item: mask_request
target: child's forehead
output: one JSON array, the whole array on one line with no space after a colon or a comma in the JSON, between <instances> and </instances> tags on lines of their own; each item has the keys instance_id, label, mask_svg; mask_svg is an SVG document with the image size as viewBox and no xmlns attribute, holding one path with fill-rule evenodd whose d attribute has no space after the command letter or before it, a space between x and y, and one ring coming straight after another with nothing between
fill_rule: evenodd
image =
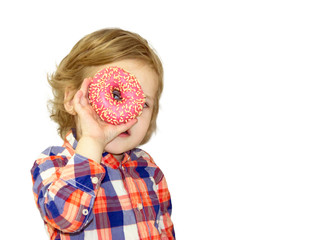
<instances>
[{"instance_id":1,"label":"child's forehead","mask_svg":"<svg viewBox=\"0 0 320 240\"><path fill-rule=\"evenodd\" d=\"M95 74L104 68L111 67L118 67L123 69L128 72L132 74L138 70L144 69L144 70L148 68L152 69L152 67L146 62L142 60L136 59L122 59L124 60L120 60L109 63L104 64L100 65L87 67L89 72L93 75Z\"/></svg>"}]
</instances>

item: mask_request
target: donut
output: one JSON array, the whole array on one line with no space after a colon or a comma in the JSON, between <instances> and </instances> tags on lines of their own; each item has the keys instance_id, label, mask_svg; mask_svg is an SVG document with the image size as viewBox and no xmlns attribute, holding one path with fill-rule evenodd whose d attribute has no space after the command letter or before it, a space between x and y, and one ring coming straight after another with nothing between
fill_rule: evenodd
<instances>
[{"instance_id":1,"label":"donut","mask_svg":"<svg viewBox=\"0 0 320 240\"><path fill-rule=\"evenodd\" d=\"M112 67L108 67L101 70L95 74L89 86L88 95L89 93L89 101L92 107L103 121L115 125L123 124L139 116L142 112L145 101L145 97L143 92L141 86L135 76L119 67L113 66Z\"/></svg>"}]
</instances>

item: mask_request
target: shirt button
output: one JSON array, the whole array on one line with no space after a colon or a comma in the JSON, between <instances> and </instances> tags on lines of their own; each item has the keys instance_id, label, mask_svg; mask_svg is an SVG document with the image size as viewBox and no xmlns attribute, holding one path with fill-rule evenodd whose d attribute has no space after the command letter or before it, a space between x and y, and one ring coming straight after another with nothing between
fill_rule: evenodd
<instances>
[{"instance_id":1,"label":"shirt button","mask_svg":"<svg viewBox=\"0 0 320 240\"><path fill-rule=\"evenodd\" d=\"M93 177L91 180L93 184L97 184L99 181L100 180L96 177Z\"/></svg>"},{"instance_id":2,"label":"shirt button","mask_svg":"<svg viewBox=\"0 0 320 240\"><path fill-rule=\"evenodd\" d=\"M140 203L137 205L138 209L138 210L142 210L143 209L143 205Z\"/></svg>"},{"instance_id":3,"label":"shirt button","mask_svg":"<svg viewBox=\"0 0 320 240\"><path fill-rule=\"evenodd\" d=\"M87 214L88 216L88 212L89 213L87 209L83 209L82 214L86 216Z\"/></svg>"}]
</instances>

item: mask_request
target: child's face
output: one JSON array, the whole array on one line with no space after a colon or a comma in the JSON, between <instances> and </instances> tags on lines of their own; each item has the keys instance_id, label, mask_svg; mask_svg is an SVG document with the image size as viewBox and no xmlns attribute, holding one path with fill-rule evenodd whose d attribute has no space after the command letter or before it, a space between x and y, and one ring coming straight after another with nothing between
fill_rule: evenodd
<instances>
[{"instance_id":1,"label":"child's face","mask_svg":"<svg viewBox=\"0 0 320 240\"><path fill-rule=\"evenodd\" d=\"M139 60L127 59L96 67L93 67L91 72L92 72L92 76L97 72L102 69L106 67L113 66L117 66L122 68L135 76L138 80L146 97L146 103L143 110L141 115L137 117L138 121L135 125L126 132L121 134L108 144L105 146L105 151L113 154L114 155L119 155L138 146L144 138L150 125L152 114L157 88L157 75L151 67L145 63Z\"/></svg>"}]
</instances>

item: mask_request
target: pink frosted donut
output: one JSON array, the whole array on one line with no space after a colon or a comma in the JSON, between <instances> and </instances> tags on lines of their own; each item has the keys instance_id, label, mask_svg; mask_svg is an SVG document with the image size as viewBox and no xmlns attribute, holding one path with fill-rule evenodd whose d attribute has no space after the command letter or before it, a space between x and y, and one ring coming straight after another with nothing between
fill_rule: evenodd
<instances>
[{"instance_id":1,"label":"pink frosted donut","mask_svg":"<svg viewBox=\"0 0 320 240\"><path fill-rule=\"evenodd\" d=\"M95 110L102 120L114 125L125 123L139 116L142 112L145 101L145 97L138 81L134 76L123 69L119 67L107 67L95 74L89 87L89 101L93 108Z\"/></svg>"}]
</instances>

